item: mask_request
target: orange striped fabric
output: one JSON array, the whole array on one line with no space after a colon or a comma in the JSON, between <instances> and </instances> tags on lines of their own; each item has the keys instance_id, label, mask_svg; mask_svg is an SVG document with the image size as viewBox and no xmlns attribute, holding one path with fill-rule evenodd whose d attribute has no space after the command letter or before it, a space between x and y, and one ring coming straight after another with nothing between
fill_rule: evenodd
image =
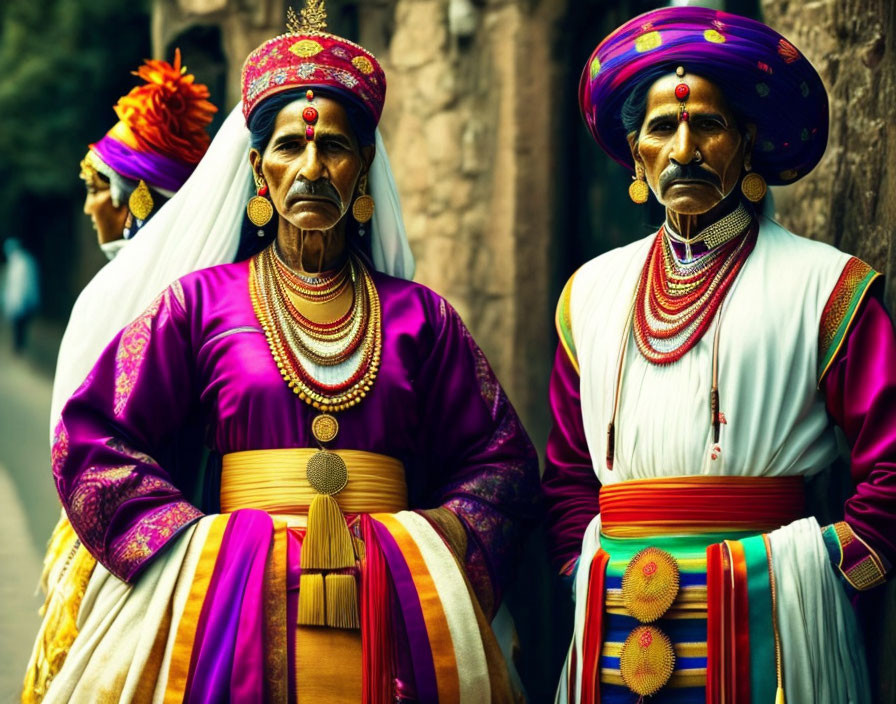
<instances>
[{"instance_id":1,"label":"orange striped fabric","mask_svg":"<svg viewBox=\"0 0 896 704\"><path fill-rule=\"evenodd\" d=\"M409 567L420 601L433 656L433 660L440 703L447 704L460 702L460 686L454 647L441 599L418 546L406 528L392 514L375 514L371 517L384 525L397 543Z\"/></svg>"},{"instance_id":2,"label":"orange striped fabric","mask_svg":"<svg viewBox=\"0 0 896 704\"><path fill-rule=\"evenodd\" d=\"M635 480L606 485L600 489L601 532L612 537L640 537L679 532L691 533L739 531L768 532L803 516L805 505L802 477L724 477L690 476L665 479Z\"/></svg>"}]
</instances>

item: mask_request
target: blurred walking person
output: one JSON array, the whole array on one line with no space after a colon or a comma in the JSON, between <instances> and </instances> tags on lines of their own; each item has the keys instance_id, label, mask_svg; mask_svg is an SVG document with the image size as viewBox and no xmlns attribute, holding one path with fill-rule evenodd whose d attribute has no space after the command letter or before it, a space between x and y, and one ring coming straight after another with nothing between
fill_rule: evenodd
<instances>
[{"instance_id":1,"label":"blurred walking person","mask_svg":"<svg viewBox=\"0 0 896 704\"><path fill-rule=\"evenodd\" d=\"M11 322L13 334L13 351L17 356L24 352L28 327L33 316L39 307L40 302L39 275L36 261L17 238L9 238L4 243L3 249L8 262L3 290L3 310L5 318Z\"/></svg>"}]
</instances>

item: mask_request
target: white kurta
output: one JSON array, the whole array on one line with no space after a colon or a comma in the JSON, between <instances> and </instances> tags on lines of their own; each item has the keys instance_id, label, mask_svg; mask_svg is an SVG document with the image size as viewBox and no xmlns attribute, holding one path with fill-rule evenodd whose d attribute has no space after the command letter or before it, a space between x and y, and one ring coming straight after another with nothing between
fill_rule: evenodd
<instances>
[{"instance_id":1,"label":"white kurta","mask_svg":"<svg viewBox=\"0 0 896 704\"><path fill-rule=\"evenodd\" d=\"M762 218L756 246L732 286L717 318L697 345L672 365L653 365L644 358L629 335L616 430L614 469L606 468L606 430L612 416L619 352L637 283L655 234L585 263L572 280L570 315L579 368L584 430L597 477L603 485L630 480L692 475L772 476L811 475L829 465L838 453L834 428L818 389L818 330L823 309L850 256L827 245L796 236L769 219ZM805 519L771 534L787 701L836 704L871 701L861 642L851 608L830 563L815 519ZM719 382L720 409L725 417L714 459L710 402L713 336L720 323ZM573 644L582 663L581 641L588 582L588 569L578 569L576 584L576 635ZM599 547L600 517L596 516L585 532L580 565L587 566Z\"/></svg>"},{"instance_id":2,"label":"white kurta","mask_svg":"<svg viewBox=\"0 0 896 704\"><path fill-rule=\"evenodd\" d=\"M827 245L798 237L768 219L762 221L756 245L730 290L722 308L719 365L720 408L728 422L721 427L719 459L712 460L712 430L710 412L713 338L719 315L697 345L673 365L654 365L642 357L630 335L616 427L616 451L613 471L597 461L597 476L602 484L635 479L701 474L751 476L779 476L814 473L827 466L838 453L823 398L817 391L817 357L819 321L826 302L850 256ZM654 235L596 258L581 268L572 282L571 319L580 368L583 421L591 457L603 458L606 450L606 431L612 412L619 348L637 281L653 241Z\"/></svg>"}]
</instances>

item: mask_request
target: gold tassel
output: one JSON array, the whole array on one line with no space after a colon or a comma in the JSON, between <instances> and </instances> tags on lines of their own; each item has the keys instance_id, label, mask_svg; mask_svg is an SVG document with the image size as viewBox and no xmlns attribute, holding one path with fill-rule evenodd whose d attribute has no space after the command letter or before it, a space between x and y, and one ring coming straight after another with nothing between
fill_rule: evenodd
<instances>
[{"instance_id":1,"label":"gold tassel","mask_svg":"<svg viewBox=\"0 0 896 704\"><path fill-rule=\"evenodd\" d=\"M334 573L326 575L325 580L326 612L328 626L336 628L349 629L360 629L360 619L358 605L358 592L356 578L351 574Z\"/></svg>"},{"instance_id":2,"label":"gold tassel","mask_svg":"<svg viewBox=\"0 0 896 704\"><path fill-rule=\"evenodd\" d=\"M317 573L307 573L303 572L300 577L300 585L298 615L297 619L299 624L303 625L322 626L326 625L324 582L323 574Z\"/></svg>"},{"instance_id":3,"label":"gold tassel","mask_svg":"<svg viewBox=\"0 0 896 704\"><path fill-rule=\"evenodd\" d=\"M336 500L330 495L317 494L309 505L306 533L301 552L301 566L303 570L310 569L330 570L355 567L355 556L352 544L352 539L343 514Z\"/></svg>"},{"instance_id":4,"label":"gold tassel","mask_svg":"<svg viewBox=\"0 0 896 704\"><path fill-rule=\"evenodd\" d=\"M776 694L775 704L785 704L785 700L784 691L782 687L778 687Z\"/></svg>"}]
</instances>

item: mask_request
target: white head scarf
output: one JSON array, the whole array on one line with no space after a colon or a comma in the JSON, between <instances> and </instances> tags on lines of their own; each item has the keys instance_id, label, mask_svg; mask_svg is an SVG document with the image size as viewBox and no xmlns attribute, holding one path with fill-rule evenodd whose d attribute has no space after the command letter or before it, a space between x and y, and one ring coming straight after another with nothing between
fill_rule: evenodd
<instances>
[{"instance_id":1,"label":"white head scarf","mask_svg":"<svg viewBox=\"0 0 896 704\"><path fill-rule=\"evenodd\" d=\"M246 203L253 194L251 171L249 160L250 135L239 103L227 117L195 171L178 192L166 203L117 256L100 270L78 297L60 346L51 403L50 441L64 404L84 380L104 348L121 329L139 315L157 295L175 280L196 270L233 261L238 249ZM377 270L400 278L411 279L414 272L414 260L407 240L396 187L382 138L376 130L376 155L369 173L370 192L376 205L371 225L371 247L374 266Z\"/></svg>"}]
</instances>

